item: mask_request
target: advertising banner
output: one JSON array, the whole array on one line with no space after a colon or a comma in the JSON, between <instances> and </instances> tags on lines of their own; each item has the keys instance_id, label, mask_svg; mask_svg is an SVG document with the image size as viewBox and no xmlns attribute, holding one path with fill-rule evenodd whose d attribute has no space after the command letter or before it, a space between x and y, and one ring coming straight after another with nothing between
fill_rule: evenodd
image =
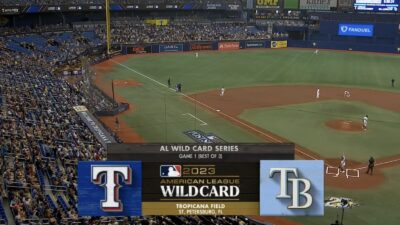
<instances>
[{"instance_id":1,"label":"advertising banner","mask_svg":"<svg viewBox=\"0 0 400 225\"><path fill-rule=\"evenodd\" d=\"M190 48L192 51L207 50L213 50L213 46L212 42L205 42L207 43L202 42L200 43L192 43L190 44Z\"/></svg>"},{"instance_id":2,"label":"advertising banner","mask_svg":"<svg viewBox=\"0 0 400 225\"><path fill-rule=\"evenodd\" d=\"M198 130L190 130L188 131L182 132L197 143L223 143L227 142L225 141L221 138L215 134L211 133L206 133L202 131Z\"/></svg>"},{"instance_id":3,"label":"advertising banner","mask_svg":"<svg viewBox=\"0 0 400 225\"><path fill-rule=\"evenodd\" d=\"M8 15L17 14L21 13L22 11L19 7L15 6L14 7L12 6L0 6L0 14Z\"/></svg>"},{"instance_id":4,"label":"advertising banner","mask_svg":"<svg viewBox=\"0 0 400 225\"><path fill-rule=\"evenodd\" d=\"M343 36L357 36L372 37L374 32L374 25L368 24L339 24L338 27L338 35Z\"/></svg>"},{"instance_id":5,"label":"advertising banner","mask_svg":"<svg viewBox=\"0 0 400 225\"><path fill-rule=\"evenodd\" d=\"M255 8L258 9L276 9L280 8L280 0L255 0Z\"/></svg>"},{"instance_id":6,"label":"advertising banner","mask_svg":"<svg viewBox=\"0 0 400 225\"><path fill-rule=\"evenodd\" d=\"M178 52L183 51L183 44L161 44L163 45L159 45L159 52Z\"/></svg>"},{"instance_id":7,"label":"advertising banner","mask_svg":"<svg viewBox=\"0 0 400 225\"><path fill-rule=\"evenodd\" d=\"M170 23L169 19L145 19L145 24L150 25L161 26L165 26L169 25L169 21Z\"/></svg>"},{"instance_id":8,"label":"advertising banner","mask_svg":"<svg viewBox=\"0 0 400 225\"><path fill-rule=\"evenodd\" d=\"M208 3L204 4L203 8L207 10L220 10L225 9L225 6L221 3Z\"/></svg>"},{"instance_id":9,"label":"advertising banner","mask_svg":"<svg viewBox=\"0 0 400 225\"><path fill-rule=\"evenodd\" d=\"M300 0L300 9L311 10L330 10L331 7L337 7L337 0Z\"/></svg>"},{"instance_id":10,"label":"advertising banner","mask_svg":"<svg viewBox=\"0 0 400 225\"><path fill-rule=\"evenodd\" d=\"M131 48L131 52L128 53L130 54L140 54L147 53L145 46L135 46Z\"/></svg>"},{"instance_id":11,"label":"advertising banner","mask_svg":"<svg viewBox=\"0 0 400 225\"><path fill-rule=\"evenodd\" d=\"M271 41L271 48L286 48L287 46L287 41Z\"/></svg>"},{"instance_id":12,"label":"advertising banner","mask_svg":"<svg viewBox=\"0 0 400 225\"><path fill-rule=\"evenodd\" d=\"M73 106L74 110L78 113L79 116L86 125L95 136L98 141L106 148L107 144L116 143L116 141L110 134L94 116L89 112L85 106Z\"/></svg>"},{"instance_id":13,"label":"advertising banner","mask_svg":"<svg viewBox=\"0 0 400 225\"><path fill-rule=\"evenodd\" d=\"M353 9L354 0L338 0L338 4L337 8L340 10L348 10Z\"/></svg>"},{"instance_id":14,"label":"advertising banner","mask_svg":"<svg viewBox=\"0 0 400 225\"><path fill-rule=\"evenodd\" d=\"M241 10L242 8L243 7L239 4L227 4L227 8L225 9L229 10L233 10L236 11L237 10Z\"/></svg>"},{"instance_id":15,"label":"advertising banner","mask_svg":"<svg viewBox=\"0 0 400 225\"><path fill-rule=\"evenodd\" d=\"M218 50L222 51L227 50L235 50L240 49L240 43L238 42L219 42L218 45Z\"/></svg>"},{"instance_id":16,"label":"advertising banner","mask_svg":"<svg viewBox=\"0 0 400 225\"><path fill-rule=\"evenodd\" d=\"M265 48L266 46L266 45L265 41L246 41L245 46L245 48Z\"/></svg>"}]
</instances>

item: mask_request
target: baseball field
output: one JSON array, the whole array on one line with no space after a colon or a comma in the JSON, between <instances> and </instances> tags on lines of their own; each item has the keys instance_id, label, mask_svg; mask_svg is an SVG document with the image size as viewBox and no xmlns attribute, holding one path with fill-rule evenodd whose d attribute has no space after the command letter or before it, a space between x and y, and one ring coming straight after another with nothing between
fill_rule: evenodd
<instances>
[{"instance_id":1,"label":"baseball field","mask_svg":"<svg viewBox=\"0 0 400 225\"><path fill-rule=\"evenodd\" d=\"M296 157L303 159L324 159L326 166L326 197L351 197L359 206L346 210L344 224L355 225L398 224L400 220L397 205L400 198L400 108L400 57L396 55L335 51L321 51L316 55L312 51L300 49L283 49L278 50L215 52L200 52L197 59L193 53L180 53L129 56L119 56L95 66L95 84L111 96L111 83L114 82L115 96L118 101L127 102L131 105L130 109L119 116L120 128L115 132L126 142L195 142L187 132L194 131L228 142L294 142L296 146ZM341 209L325 208L325 217L259 218L259 220L272 221L276 224L307 224L311 225L330 224L341 214ZM370 156L377 160L373 176L364 173ZM347 169L345 173L336 173L341 155L347 157ZM114 130L114 117L105 117L101 120ZM367 114L369 119L367 131L362 128L362 119ZM174 86L182 83L182 93L177 93ZM220 96L220 90L223 86L226 90L224 96ZM320 88L320 97L316 99L316 90ZM166 82L171 79L171 86Z\"/></svg>"}]
</instances>

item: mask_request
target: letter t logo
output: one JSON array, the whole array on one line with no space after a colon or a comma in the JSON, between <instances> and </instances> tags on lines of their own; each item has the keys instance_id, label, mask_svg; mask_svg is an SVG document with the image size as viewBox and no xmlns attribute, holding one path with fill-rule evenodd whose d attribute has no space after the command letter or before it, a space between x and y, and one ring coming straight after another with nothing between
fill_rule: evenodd
<instances>
[{"instance_id":1,"label":"letter t logo","mask_svg":"<svg viewBox=\"0 0 400 225\"><path fill-rule=\"evenodd\" d=\"M130 166L123 166L125 165L118 166L106 165L102 166L92 165L91 168L91 180L94 184L99 185L105 188L105 200L101 200L101 207L104 211L109 212L118 212L123 211L123 205L119 198L119 187L120 189L119 180L120 175L124 181L126 185L130 185L132 181L132 172ZM102 183L102 178L105 177L105 181L106 182Z\"/></svg>"}]
</instances>

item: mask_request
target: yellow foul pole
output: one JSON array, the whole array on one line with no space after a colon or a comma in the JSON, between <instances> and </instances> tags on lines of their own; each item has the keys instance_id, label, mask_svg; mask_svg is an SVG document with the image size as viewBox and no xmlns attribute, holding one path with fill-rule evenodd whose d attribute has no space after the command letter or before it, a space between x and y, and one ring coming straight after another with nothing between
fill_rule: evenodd
<instances>
[{"instance_id":1,"label":"yellow foul pole","mask_svg":"<svg viewBox=\"0 0 400 225\"><path fill-rule=\"evenodd\" d=\"M111 49L111 39L110 16L110 0L106 0L106 32L106 37L107 51L107 55L110 55Z\"/></svg>"}]
</instances>

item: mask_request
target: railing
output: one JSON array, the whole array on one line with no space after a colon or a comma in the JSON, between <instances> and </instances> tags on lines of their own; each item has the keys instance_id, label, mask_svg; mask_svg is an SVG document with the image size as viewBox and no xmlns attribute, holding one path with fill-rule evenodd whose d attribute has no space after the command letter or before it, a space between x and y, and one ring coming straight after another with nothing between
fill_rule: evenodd
<instances>
[{"instance_id":1,"label":"railing","mask_svg":"<svg viewBox=\"0 0 400 225\"><path fill-rule=\"evenodd\" d=\"M67 191L67 188L64 186L49 185L45 185L44 188L44 190L54 191L58 191L65 192Z\"/></svg>"},{"instance_id":2,"label":"railing","mask_svg":"<svg viewBox=\"0 0 400 225\"><path fill-rule=\"evenodd\" d=\"M78 220L80 219L68 218L63 218L61 221L61 225L75 225L80 224L82 223Z\"/></svg>"},{"instance_id":3,"label":"railing","mask_svg":"<svg viewBox=\"0 0 400 225\"><path fill-rule=\"evenodd\" d=\"M29 225L33 224L40 225L49 225L50 223L48 219L42 218L44 219L24 219L19 221L19 224L22 225Z\"/></svg>"},{"instance_id":4,"label":"railing","mask_svg":"<svg viewBox=\"0 0 400 225\"><path fill-rule=\"evenodd\" d=\"M5 180L5 184L7 189L10 188L26 189L30 189L32 185L28 183L15 182L7 183L7 180Z\"/></svg>"}]
</instances>

